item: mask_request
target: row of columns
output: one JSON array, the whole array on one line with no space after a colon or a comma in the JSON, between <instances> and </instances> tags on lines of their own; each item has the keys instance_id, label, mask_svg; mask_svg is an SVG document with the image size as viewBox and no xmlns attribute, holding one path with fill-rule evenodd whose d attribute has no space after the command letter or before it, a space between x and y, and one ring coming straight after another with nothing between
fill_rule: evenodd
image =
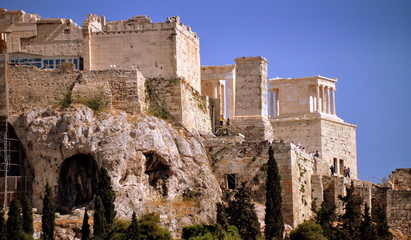
<instances>
[{"instance_id":1,"label":"row of columns","mask_svg":"<svg viewBox=\"0 0 411 240\"><path fill-rule=\"evenodd\" d=\"M335 88L327 86L321 85L317 85L316 88L316 95L317 102L316 107L317 105L317 111L326 113L336 115L335 93Z\"/></svg>"}]
</instances>

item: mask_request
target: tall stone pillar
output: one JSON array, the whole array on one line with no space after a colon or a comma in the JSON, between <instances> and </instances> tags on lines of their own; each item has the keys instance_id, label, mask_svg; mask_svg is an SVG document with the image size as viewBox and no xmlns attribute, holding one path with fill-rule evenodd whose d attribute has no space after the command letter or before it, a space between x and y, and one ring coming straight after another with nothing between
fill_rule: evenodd
<instances>
[{"instance_id":1,"label":"tall stone pillar","mask_svg":"<svg viewBox=\"0 0 411 240\"><path fill-rule=\"evenodd\" d=\"M274 90L270 91L270 116L274 117L276 116L274 112L274 103L275 105L274 100Z\"/></svg>"},{"instance_id":2,"label":"tall stone pillar","mask_svg":"<svg viewBox=\"0 0 411 240\"><path fill-rule=\"evenodd\" d=\"M236 97L235 114L237 116L267 116L268 109L267 108L267 73L268 61L262 57L242 57L235 59L236 63L236 80L235 93Z\"/></svg>"},{"instance_id":3,"label":"tall stone pillar","mask_svg":"<svg viewBox=\"0 0 411 240\"><path fill-rule=\"evenodd\" d=\"M332 105L333 103L332 108L332 114L335 115L336 115L336 109L335 94L335 90L337 89L333 88L332 91Z\"/></svg>"},{"instance_id":4,"label":"tall stone pillar","mask_svg":"<svg viewBox=\"0 0 411 240\"><path fill-rule=\"evenodd\" d=\"M273 130L271 124L268 119L267 92L267 73L268 61L262 57L242 57L235 59L236 63L235 106L235 116L232 122L231 120L230 134L236 134L240 133L245 136L246 140L273 140Z\"/></svg>"},{"instance_id":5,"label":"tall stone pillar","mask_svg":"<svg viewBox=\"0 0 411 240\"><path fill-rule=\"evenodd\" d=\"M321 111L320 104L320 85L317 85L316 88L317 98L317 102L316 111L319 112Z\"/></svg>"},{"instance_id":6,"label":"tall stone pillar","mask_svg":"<svg viewBox=\"0 0 411 240\"><path fill-rule=\"evenodd\" d=\"M330 98L330 88L328 87L326 87L326 97L327 107L327 111L325 111L329 114L331 113L331 109Z\"/></svg>"},{"instance_id":7,"label":"tall stone pillar","mask_svg":"<svg viewBox=\"0 0 411 240\"><path fill-rule=\"evenodd\" d=\"M321 112L325 112L325 90L324 86L320 86L321 88Z\"/></svg>"},{"instance_id":8,"label":"tall stone pillar","mask_svg":"<svg viewBox=\"0 0 411 240\"><path fill-rule=\"evenodd\" d=\"M280 114L280 110L279 95L279 89L276 89L275 93L276 93L275 101L276 105L276 116L279 116Z\"/></svg>"}]
</instances>

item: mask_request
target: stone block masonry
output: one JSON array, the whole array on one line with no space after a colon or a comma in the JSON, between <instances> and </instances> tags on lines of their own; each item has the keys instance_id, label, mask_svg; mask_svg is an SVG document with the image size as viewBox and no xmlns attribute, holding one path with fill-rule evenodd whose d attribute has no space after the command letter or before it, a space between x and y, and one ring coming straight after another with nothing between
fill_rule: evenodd
<instances>
[{"instance_id":1,"label":"stone block masonry","mask_svg":"<svg viewBox=\"0 0 411 240\"><path fill-rule=\"evenodd\" d=\"M67 91L71 91L76 84L80 85L88 83L89 88L89 92L95 92L95 86L107 83L110 89L112 99L109 100L114 108L120 109L132 113L139 113L145 109L144 77L136 70L110 70L94 71L72 72L63 72L59 70L41 70L31 66L10 66L9 82L9 89L10 113L20 113L29 110L44 107L51 105L57 105ZM87 88L82 90L87 92Z\"/></svg>"},{"instance_id":2,"label":"stone block masonry","mask_svg":"<svg viewBox=\"0 0 411 240\"><path fill-rule=\"evenodd\" d=\"M199 92L192 87L182 78L173 78L169 79L157 78L147 79L147 88L148 92L147 96L149 104L148 111L155 115L163 115L158 117L168 118L169 117L162 114L171 114L173 119L177 121L177 123L181 124L189 130L197 130L205 132L211 132L211 126L212 128L210 113L211 115L211 109L209 97L201 96Z\"/></svg>"},{"instance_id":3,"label":"stone block masonry","mask_svg":"<svg viewBox=\"0 0 411 240\"><path fill-rule=\"evenodd\" d=\"M225 138L211 139L205 141L205 146L213 165L214 171L223 190L228 190L230 186L228 178L235 176L236 185L239 186L242 182L246 182L251 187L257 202L264 204L265 200L265 194L266 164L268 160L268 146L270 145L268 141L258 142L239 141L232 137ZM314 159L306 153L297 148L292 144L280 142L274 142L272 145L274 149L274 156L277 162L281 176L281 181L283 201L283 215L286 223L295 226L311 216L311 177L314 164Z\"/></svg>"}]
</instances>

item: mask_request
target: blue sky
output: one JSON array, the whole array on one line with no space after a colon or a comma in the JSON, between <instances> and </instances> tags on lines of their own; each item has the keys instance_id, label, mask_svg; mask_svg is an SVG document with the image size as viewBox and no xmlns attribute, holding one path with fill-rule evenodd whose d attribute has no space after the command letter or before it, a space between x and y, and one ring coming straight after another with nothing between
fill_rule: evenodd
<instances>
[{"instance_id":1,"label":"blue sky","mask_svg":"<svg viewBox=\"0 0 411 240\"><path fill-rule=\"evenodd\" d=\"M136 15L149 15L153 21L164 21L167 17L177 15L199 35L201 47L201 65L233 64L236 57L247 56L263 56L269 60L269 77L301 77L319 75L338 79L336 96L337 114L347 122L358 125L357 138L358 171L361 179L376 181L387 176L397 168L411 168L411 155L407 147L411 147L411 0L256 0L252 1L232 0L209 0L205 1L185 0L163 1L131 0L101 1L75 0L68 1L24 0L1 0L0 6L9 10L23 9L27 13L37 13L43 18L72 18L79 26L89 13L93 13L106 16L107 20L124 20Z\"/></svg>"}]
</instances>

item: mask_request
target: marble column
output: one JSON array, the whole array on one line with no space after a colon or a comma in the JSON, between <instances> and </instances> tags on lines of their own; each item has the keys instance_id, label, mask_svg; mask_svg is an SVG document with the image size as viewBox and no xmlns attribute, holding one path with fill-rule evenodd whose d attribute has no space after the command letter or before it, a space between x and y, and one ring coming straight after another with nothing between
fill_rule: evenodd
<instances>
[{"instance_id":1,"label":"marble column","mask_svg":"<svg viewBox=\"0 0 411 240\"><path fill-rule=\"evenodd\" d=\"M272 117L276 116L274 114L274 95L273 97L274 91L272 90L268 93L270 93L270 116Z\"/></svg>"},{"instance_id":2,"label":"marble column","mask_svg":"<svg viewBox=\"0 0 411 240\"><path fill-rule=\"evenodd\" d=\"M335 90L337 89L333 88L332 89L332 105L333 103L332 108L332 114L335 115L336 115L336 110L335 95Z\"/></svg>"},{"instance_id":3,"label":"marble column","mask_svg":"<svg viewBox=\"0 0 411 240\"><path fill-rule=\"evenodd\" d=\"M279 91L277 88L275 92L276 94L275 100L276 102L276 116L279 116L280 112L279 96Z\"/></svg>"},{"instance_id":4,"label":"marble column","mask_svg":"<svg viewBox=\"0 0 411 240\"><path fill-rule=\"evenodd\" d=\"M319 112L320 110L320 85L317 85L315 89L316 91L317 97L316 101L317 99L317 103L316 103L317 105L315 107L315 111Z\"/></svg>"},{"instance_id":5,"label":"marble column","mask_svg":"<svg viewBox=\"0 0 411 240\"><path fill-rule=\"evenodd\" d=\"M331 109L330 98L330 87L326 87L326 95L327 109L326 107L327 111L325 111L329 114L331 113Z\"/></svg>"}]
</instances>

